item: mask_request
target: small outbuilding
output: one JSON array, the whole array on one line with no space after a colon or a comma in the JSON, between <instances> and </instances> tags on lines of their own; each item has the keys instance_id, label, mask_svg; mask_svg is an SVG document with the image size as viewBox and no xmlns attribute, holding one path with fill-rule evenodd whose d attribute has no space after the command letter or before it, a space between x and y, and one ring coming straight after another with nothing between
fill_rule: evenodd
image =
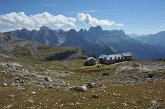
<instances>
[{"instance_id":1,"label":"small outbuilding","mask_svg":"<svg viewBox=\"0 0 165 109\"><path fill-rule=\"evenodd\" d=\"M85 62L84 60L84 65L87 66L91 66L96 64L96 59L92 57L89 57Z\"/></svg>"}]
</instances>

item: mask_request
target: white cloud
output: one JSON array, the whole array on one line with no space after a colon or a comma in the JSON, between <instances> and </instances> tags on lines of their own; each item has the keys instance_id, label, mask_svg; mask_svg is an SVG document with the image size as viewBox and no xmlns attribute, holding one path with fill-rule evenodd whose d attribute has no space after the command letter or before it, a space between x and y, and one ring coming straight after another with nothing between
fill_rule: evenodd
<instances>
[{"instance_id":1,"label":"white cloud","mask_svg":"<svg viewBox=\"0 0 165 109\"><path fill-rule=\"evenodd\" d=\"M1 15L0 16L0 28L1 26L0 30L3 27L5 27L6 30L11 29L26 28L31 30L34 29L38 29L42 26L47 26L53 29L60 29L67 30L73 28L74 28L77 26L75 25L76 19L71 17L66 17L63 15L59 15L55 16L50 14L51 13L46 12L33 15L29 15L29 16L27 15L23 12L15 13L17 12L12 12L7 14Z\"/></svg>"},{"instance_id":2,"label":"white cloud","mask_svg":"<svg viewBox=\"0 0 165 109\"><path fill-rule=\"evenodd\" d=\"M120 23L119 23L117 24L116 25L116 26L120 26L123 27L125 25Z\"/></svg>"},{"instance_id":3,"label":"white cloud","mask_svg":"<svg viewBox=\"0 0 165 109\"><path fill-rule=\"evenodd\" d=\"M82 13L78 13L77 16L78 19L86 24L88 24L92 26L109 26L107 27L115 25L116 26L125 26L122 24L117 24L113 21L108 20L104 19L106 20L98 20L98 19L93 17L89 14Z\"/></svg>"},{"instance_id":4,"label":"white cloud","mask_svg":"<svg viewBox=\"0 0 165 109\"><path fill-rule=\"evenodd\" d=\"M17 12L19 13L13 12L5 14L1 15L0 16L0 30L1 32L18 29L25 28L29 29L30 30L34 29L38 29L42 26L46 26L51 28L54 29L59 29L68 30L72 28L76 28L76 18L72 17L67 17L63 15L56 15L56 16L51 14L47 12L40 13L32 15L27 15L23 12ZM118 23L113 22L115 21L105 20L100 20L96 18L94 18L89 14L85 14L82 12L77 14L77 19L83 22L92 26L104 26L109 27L114 25L115 26L123 26L125 25ZM90 12L94 12L96 11L92 11Z\"/></svg>"}]
</instances>

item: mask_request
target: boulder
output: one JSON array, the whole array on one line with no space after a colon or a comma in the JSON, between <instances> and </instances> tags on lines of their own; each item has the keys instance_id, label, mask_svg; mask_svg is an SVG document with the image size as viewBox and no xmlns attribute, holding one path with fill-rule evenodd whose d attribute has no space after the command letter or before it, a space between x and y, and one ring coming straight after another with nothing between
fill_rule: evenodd
<instances>
[{"instance_id":1,"label":"boulder","mask_svg":"<svg viewBox=\"0 0 165 109\"><path fill-rule=\"evenodd\" d=\"M48 81L52 82L52 79L49 77L44 77L45 82L46 81Z\"/></svg>"},{"instance_id":2,"label":"boulder","mask_svg":"<svg viewBox=\"0 0 165 109\"><path fill-rule=\"evenodd\" d=\"M153 78L154 76L154 74L152 73L148 73L147 76L147 78Z\"/></svg>"},{"instance_id":3,"label":"boulder","mask_svg":"<svg viewBox=\"0 0 165 109\"><path fill-rule=\"evenodd\" d=\"M75 90L77 91L79 91L86 92L87 90L87 89L86 85L82 85L84 86L75 86L74 88L70 88Z\"/></svg>"},{"instance_id":4,"label":"boulder","mask_svg":"<svg viewBox=\"0 0 165 109\"><path fill-rule=\"evenodd\" d=\"M155 100L153 100L151 101L152 105L149 109L160 109L162 107L160 103Z\"/></svg>"},{"instance_id":5,"label":"boulder","mask_svg":"<svg viewBox=\"0 0 165 109\"><path fill-rule=\"evenodd\" d=\"M96 84L94 83L88 82L90 83L86 83L85 86L88 88L92 88L96 86Z\"/></svg>"},{"instance_id":6,"label":"boulder","mask_svg":"<svg viewBox=\"0 0 165 109\"><path fill-rule=\"evenodd\" d=\"M109 73L105 72L106 73L102 73L102 76L109 76Z\"/></svg>"},{"instance_id":7,"label":"boulder","mask_svg":"<svg viewBox=\"0 0 165 109\"><path fill-rule=\"evenodd\" d=\"M92 94L91 97L95 99L99 98L99 95L97 94Z\"/></svg>"},{"instance_id":8,"label":"boulder","mask_svg":"<svg viewBox=\"0 0 165 109\"><path fill-rule=\"evenodd\" d=\"M108 96L120 97L122 95L115 93L108 93Z\"/></svg>"}]
</instances>

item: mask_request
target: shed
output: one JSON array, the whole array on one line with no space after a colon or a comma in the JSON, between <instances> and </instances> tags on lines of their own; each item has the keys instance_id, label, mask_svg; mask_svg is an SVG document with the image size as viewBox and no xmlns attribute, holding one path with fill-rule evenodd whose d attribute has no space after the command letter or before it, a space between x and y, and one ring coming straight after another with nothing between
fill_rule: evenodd
<instances>
[{"instance_id":1,"label":"shed","mask_svg":"<svg viewBox=\"0 0 165 109\"><path fill-rule=\"evenodd\" d=\"M89 57L85 62L84 60L84 65L87 66L91 66L96 64L96 59L92 57Z\"/></svg>"}]
</instances>

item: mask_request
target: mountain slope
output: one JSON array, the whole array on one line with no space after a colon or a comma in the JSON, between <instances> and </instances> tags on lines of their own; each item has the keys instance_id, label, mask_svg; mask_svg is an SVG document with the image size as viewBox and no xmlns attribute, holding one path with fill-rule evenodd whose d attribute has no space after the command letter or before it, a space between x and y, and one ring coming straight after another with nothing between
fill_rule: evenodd
<instances>
[{"instance_id":1,"label":"mountain slope","mask_svg":"<svg viewBox=\"0 0 165 109\"><path fill-rule=\"evenodd\" d=\"M66 47L54 46L50 46L38 43L38 42L31 41L19 38L18 38L14 36L5 35L0 33L0 53L3 57L4 56L12 58L22 58L38 60L43 60L48 61L59 60L68 58L72 59L77 58L86 58L87 56L87 54L79 49L75 47Z\"/></svg>"},{"instance_id":2,"label":"mountain slope","mask_svg":"<svg viewBox=\"0 0 165 109\"><path fill-rule=\"evenodd\" d=\"M66 39L64 43L60 45L63 46L75 46L79 47L83 50L84 50L89 53L93 55L98 56L102 54L102 53L106 53L110 54L114 53L112 49L105 45L104 47L98 44L94 43L91 42L94 41L94 38L90 38L92 39L92 41L88 40L83 37L82 38L82 34L78 32L73 29L71 29L71 30L67 32Z\"/></svg>"},{"instance_id":3,"label":"mountain slope","mask_svg":"<svg viewBox=\"0 0 165 109\"><path fill-rule=\"evenodd\" d=\"M24 28L23 29L9 32L4 33L6 34L13 35L13 36L17 36L17 37L29 40L36 41L43 44L52 45L57 45L58 43L58 39L56 35L57 34L56 31L53 31L47 27L43 26L42 26L39 31L34 30L30 31Z\"/></svg>"},{"instance_id":4,"label":"mountain slope","mask_svg":"<svg viewBox=\"0 0 165 109\"><path fill-rule=\"evenodd\" d=\"M21 56L24 57L28 57L33 56L38 54L36 49L37 47L37 46L41 45L37 42L34 42L19 38L14 36L8 35L0 34L1 40L0 46L0 50L1 52L11 56L13 57L17 57Z\"/></svg>"},{"instance_id":5,"label":"mountain slope","mask_svg":"<svg viewBox=\"0 0 165 109\"><path fill-rule=\"evenodd\" d=\"M162 53L157 50L156 48L150 45L144 44L141 43L128 37L122 37L118 38L116 37L112 37L110 38L102 38L99 42L98 40L98 44L100 41L104 42L104 44L108 45L110 47L115 49L117 53L126 52L132 52L133 55L135 59L157 59L157 58L162 56Z\"/></svg>"},{"instance_id":6,"label":"mountain slope","mask_svg":"<svg viewBox=\"0 0 165 109\"><path fill-rule=\"evenodd\" d=\"M136 37L135 39L141 42L147 43L153 45L163 47L165 48L165 42L164 44L165 38L165 31L161 31L161 32L154 34L147 35L143 36Z\"/></svg>"},{"instance_id":7,"label":"mountain slope","mask_svg":"<svg viewBox=\"0 0 165 109\"><path fill-rule=\"evenodd\" d=\"M162 49L159 49L158 51L157 47L153 46L148 44L142 43L131 38L127 35L125 34L123 30L113 30L109 31L100 29L102 27L98 27L98 26L96 27L92 27L88 30L90 31L82 30L78 32L82 32L80 33L85 34L81 36L83 37L90 42L95 42L95 44L97 44L101 46L105 46L109 48L114 52L116 53L127 52L132 52L132 53L136 59L156 59L163 56L165 53ZM93 31L92 33L96 33L91 35L91 31ZM85 36L86 33L89 36ZM93 37L95 37L95 40L93 40Z\"/></svg>"},{"instance_id":8,"label":"mountain slope","mask_svg":"<svg viewBox=\"0 0 165 109\"><path fill-rule=\"evenodd\" d=\"M85 39L79 36L78 32L73 29L72 29L68 31L66 35L66 39L64 43L60 45L65 46L76 46L81 47L85 45L89 44Z\"/></svg>"}]
</instances>

